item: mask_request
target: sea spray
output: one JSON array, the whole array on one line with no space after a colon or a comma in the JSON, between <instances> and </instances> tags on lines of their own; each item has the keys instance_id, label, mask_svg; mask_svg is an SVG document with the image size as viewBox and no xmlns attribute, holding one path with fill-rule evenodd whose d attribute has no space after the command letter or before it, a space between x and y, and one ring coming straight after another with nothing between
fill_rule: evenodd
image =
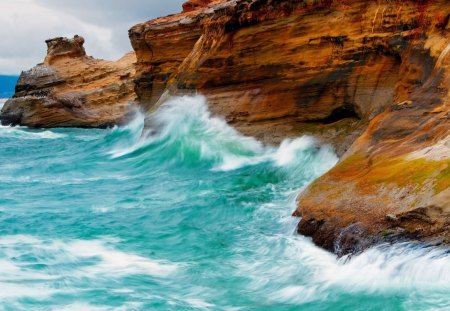
<instances>
[{"instance_id":1,"label":"sea spray","mask_svg":"<svg viewBox=\"0 0 450 311\"><path fill-rule=\"evenodd\" d=\"M0 111L2 109L7 100L6 98L0 98Z\"/></svg>"},{"instance_id":2,"label":"sea spray","mask_svg":"<svg viewBox=\"0 0 450 311\"><path fill-rule=\"evenodd\" d=\"M308 238L295 234L298 219L290 216L296 205L296 197L301 190L335 164L337 160L330 146L322 146L310 136L285 141L279 146L266 146L251 138L242 136L219 118L210 114L204 97L172 97L150 115L144 128L145 115L139 115L129 125L108 130L59 129L49 130L31 130L24 128L0 128L0 259L1 309L10 310L280 310L442 310L450 308L449 255L444 249L409 243L378 246L350 258L337 259L334 255L316 247Z\"/></svg>"},{"instance_id":3,"label":"sea spray","mask_svg":"<svg viewBox=\"0 0 450 311\"><path fill-rule=\"evenodd\" d=\"M130 146L115 147L111 153L112 158L142 154L142 151L149 154L153 153L164 154L167 161L177 161L184 164L189 163L196 165L200 163L211 163L214 170L222 171L233 170L249 165L255 165L264 162L275 164L281 167L291 165L294 161L298 164L306 162L304 158L298 157L300 153L314 154L318 153L329 158L323 162L331 163L330 167L336 163L337 159L330 146L320 146L314 138L308 136L283 141L279 147L265 146L254 138L244 136L228 125L225 120L217 116L212 116L208 109L205 97L198 95L171 98L158 109L146 117L139 115L124 130L129 132L129 136L135 138ZM149 128L145 130L143 124L145 118ZM114 131L125 131L119 128Z\"/></svg>"}]
</instances>

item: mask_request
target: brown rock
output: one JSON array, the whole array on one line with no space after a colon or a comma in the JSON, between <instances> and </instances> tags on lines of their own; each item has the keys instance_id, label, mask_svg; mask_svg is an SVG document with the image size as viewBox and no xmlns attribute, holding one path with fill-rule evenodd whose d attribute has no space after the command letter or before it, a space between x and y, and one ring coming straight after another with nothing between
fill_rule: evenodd
<instances>
[{"instance_id":1,"label":"brown rock","mask_svg":"<svg viewBox=\"0 0 450 311\"><path fill-rule=\"evenodd\" d=\"M135 97L133 80L134 74L135 53L129 53L116 62L99 60L87 56L83 46L84 40L81 36L76 36L72 39L60 38L46 40L48 51L44 63L22 73L16 86L16 91L14 97L6 102L0 114L0 120L3 125L21 125L33 127L108 127L125 121L134 108L130 103L134 103Z\"/></svg>"},{"instance_id":2,"label":"brown rock","mask_svg":"<svg viewBox=\"0 0 450 311\"><path fill-rule=\"evenodd\" d=\"M425 240L438 238L448 239L448 211L432 204L440 194L449 188L449 157L439 153L449 136L449 84L450 38L447 25L449 10L447 1L295 1L239 0L235 1L216 1L179 14L137 25L130 30L130 37L137 56L137 95L148 109L155 109L163 92L182 94L198 91L207 96L212 112L222 115L243 133L253 135L272 143L287 137L310 133L334 144L343 159L336 167L309 187L300 198L296 215L302 216L298 232L311 236L317 244L340 254L359 251L382 240L409 238Z\"/></svg>"},{"instance_id":3,"label":"brown rock","mask_svg":"<svg viewBox=\"0 0 450 311\"><path fill-rule=\"evenodd\" d=\"M173 94L199 91L207 96L213 112L221 115L242 132L270 142L277 142L289 136L297 136L301 133L309 133L320 137L326 142L333 142L340 155L344 153L367 125L368 121L393 103L402 62L398 55L398 50L404 49L408 34L401 35L396 29L405 28L414 23L415 17L407 15L396 21L396 6L385 11L380 33L372 34L373 18L367 18L377 10L376 4L361 2L348 7L343 5L331 6L318 5L316 1L299 2L285 1L242 0L238 1L216 1L209 4L207 8L154 20L133 27L130 31L130 38L137 55L137 68L136 91L140 100L149 109L157 103L162 93L168 90ZM414 5L404 5L406 13L417 12Z\"/></svg>"},{"instance_id":4,"label":"brown rock","mask_svg":"<svg viewBox=\"0 0 450 311\"><path fill-rule=\"evenodd\" d=\"M189 12L204 8L209 4L216 0L190 0L183 3L183 12Z\"/></svg>"},{"instance_id":5,"label":"brown rock","mask_svg":"<svg viewBox=\"0 0 450 311\"><path fill-rule=\"evenodd\" d=\"M48 48L47 52L47 56L44 63L50 65L54 59L66 57L74 58L79 57L85 57L86 53L83 46L84 42L84 38L77 35L75 35L73 39L71 39L60 37L46 40L47 48Z\"/></svg>"}]
</instances>

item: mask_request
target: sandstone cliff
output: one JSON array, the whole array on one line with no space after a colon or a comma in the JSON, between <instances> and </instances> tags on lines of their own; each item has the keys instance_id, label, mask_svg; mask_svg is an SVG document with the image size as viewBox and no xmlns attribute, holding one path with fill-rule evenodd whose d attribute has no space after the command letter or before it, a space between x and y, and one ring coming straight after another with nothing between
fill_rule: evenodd
<instances>
[{"instance_id":1,"label":"sandstone cliff","mask_svg":"<svg viewBox=\"0 0 450 311\"><path fill-rule=\"evenodd\" d=\"M2 110L0 117L2 125L23 125L33 127L106 127L125 121L131 110L130 103L134 101L135 95L133 88L134 67L135 57L134 53L129 53L116 62L100 60L87 56L83 46L84 40L81 36L76 36L72 39L60 38L51 39L46 41L48 50L44 63L22 73L17 84L14 98L7 101Z\"/></svg>"},{"instance_id":2,"label":"sandstone cliff","mask_svg":"<svg viewBox=\"0 0 450 311\"><path fill-rule=\"evenodd\" d=\"M450 182L449 149L449 81L448 66L450 61L449 8L447 1L301 1L240 0L236 1L188 1L183 13L137 25L130 30L130 38L137 55L136 90L140 101L150 109L157 104L164 91L173 94L195 91L206 95L212 111L225 116L227 120L241 131L268 141L277 141L288 136L310 133L333 144L343 159L335 168L312 185L301 195L296 215L302 216L298 232L311 236L317 244L340 254L357 251L380 241L405 238L436 239L445 242L449 237L449 186Z\"/></svg>"}]
</instances>

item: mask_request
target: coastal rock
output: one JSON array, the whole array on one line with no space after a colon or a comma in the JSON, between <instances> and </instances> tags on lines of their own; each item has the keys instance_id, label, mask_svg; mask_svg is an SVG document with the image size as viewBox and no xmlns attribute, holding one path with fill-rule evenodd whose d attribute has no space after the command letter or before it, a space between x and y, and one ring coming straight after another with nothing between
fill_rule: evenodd
<instances>
[{"instance_id":1,"label":"coastal rock","mask_svg":"<svg viewBox=\"0 0 450 311\"><path fill-rule=\"evenodd\" d=\"M363 1L349 6L344 3L328 4L311 1L287 1L240 0L236 1L214 1L208 4L204 3L200 9L158 19L134 26L129 32L131 41L137 56L136 91L140 102L148 109L157 106L163 93L176 94L199 92L206 96L213 112L224 116L228 122L245 134L255 136L266 142L277 143L287 137L297 136L301 133L310 133L337 147L338 154L343 155L353 142L362 132L372 118L399 99L395 98L397 83L400 78L401 61L396 50L401 48L411 34L400 30L414 27L415 19L409 15L394 16L393 10L383 12L383 35L371 31L380 21L373 23L373 15L378 8L376 4ZM411 13L415 7L405 5L405 12ZM408 91L409 81L404 81L404 92Z\"/></svg>"},{"instance_id":2,"label":"coastal rock","mask_svg":"<svg viewBox=\"0 0 450 311\"><path fill-rule=\"evenodd\" d=\"M399 78L395 85L394 101L387 109L372 120L367 129L357 140L335 168L317 180L300 196L296 215L301 217L298 232L312 237L315 243L340 255L357 252L382 241L396 241L404 239L412 239L434 243L450 244L450 54L450 34L439 18L433 19L444 12L449 16L449 8L439 1L429 1L422 4L410 2L411 11L416 4L416 10L409 12L412 21L416 13L416 28L397 34L397 38L390 38L384 45L400 59ZM380 7L385 13L397 9L386 3ZM403 16L409 15L404 2L401 7ZM380 30L378 36L386 36L385 30ZM357 225L359 231L350 230ZM402 43L391 45L401 39Z\"/></svg>"},{"instance_id":3,"label":"coastal rock","mask_svg":"<svg viewBox=\"0 0 450 311\"><path fill-rule=\"evenodd\" d=\"M0 114L0 120L3 125L21 125L33 127L106 127L125 122L134 109L131 104L135 99L134 86L133 82L135 57L135 53L129 53L116 62L95 59L86 55L83 38L76 35L73 39L61 38L50 39L46 41L48 49L44 63L22 73L17 83L14 97L6 102Z\"/></svg>"},{"instance_id":4,"label":"coastal rock","mask_svg":"<svg viewBox=\"0 0 450 311\"><path fill-rule=\"evenodd\" d=\"M360 251L378 242L408 238L449 241L448 208L444 203L450 182L448 150L449 120L449 9L447 1L305 1L235 0L231 1L215 1L195 6L195 10L186 7L183 13L154 20L134 26L129 33L137 58L136 89L138 97L148 110L155 109L165 98L164 94L182 94L199 92L207 97L212 111L225 117L228 122L245 134L255 136L267 142L278 142L286 137L310 134L334 145L342 159L336 167L309 187L300 197L296 216L302 216L298 232L312 237L315 243L340 255Z\"/></svg>"}]
</instances>

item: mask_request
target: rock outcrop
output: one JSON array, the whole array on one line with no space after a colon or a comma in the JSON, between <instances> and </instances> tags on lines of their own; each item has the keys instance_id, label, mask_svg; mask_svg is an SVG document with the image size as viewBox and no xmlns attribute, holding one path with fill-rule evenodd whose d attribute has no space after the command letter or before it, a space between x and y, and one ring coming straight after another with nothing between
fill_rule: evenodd
<instances>
[{"instance_id":1,"label":"rock outcrop","mask_svg":"<svg viewBox=\"0 0 450 311\"><path fill-rule=\"evenodd\" d=\"M48 41L48 55L44 63L21 75L15 97L6 104L1 115L2 123L35 126L104 126L121 122L128 111L128 103L135 99L148 112L158 107L168 95L200 93L206 96L213 113L223 115L229 123L245 134L255 136L267 142L276 143L287 137L311 134L333 145L342 158L336 167L315 182L301 194L296 215L302 217L297 231L313 238L315 243L340 255L359 251L375 243L409 238L444 243L450 242L450 90L450 8L447 0L360 0L190 0L184 3L182 13L153 20L132 27L128 33L135 52L116 62L99 61L86 56L81 36L70 40L59 38Z\"/></svg>"},{"instance_id":2,"label":"rock outcrop","mask_svg":"<svg viewBox=\"0 0 450 311\"><path fill-rule=\"evenodd\" d=\"M304 1L238 0L234 1L191 1L185 4L183 13L139 24L130 30L130 38L137 55L136 92L141 102L149 109L158 105L163 94L199 92L207 96L212 111L223 116L243 133L256 136L264 140L275 142L288 136L310 133L335 146L342 160L336 167L309 187L299 198L299 207L295 214L302 217L298 232L311 236L318 245L340 254L359 251L377 242L404 238L433 239L445 242L449 239L449 110L449 78L448 71L450 45L449 24L450 9L447 1Z\"/></svg>"},{"instance_id":3,"label":"rock outcrop","mask_svg":"<svg viewBox=\"0 0 450 311\"><path fill-rule=\"evenodd\" d=\"M373 117L395 102L403 101L405 96L414 85L415 77L406 79L402 85L402 91L398 91L402 62L398 51L415 33L417 26L416 6L414 2L407 3L387 9L369 1L362 1L350 4L345 1L287 1L240 0L236 1L190 1L184 6L195 7L195 10L185 9L184 13L158 19L134 26L130 31L130 38L137 57L136 92L142 104L149 108L157 104L162 94L167 91L173 94L184 93L194 90L207 96L212 112L225 116L228 122L245 134L255 136L267 142L278 142L288 136L296 136L300 133L311 133L336 146L341 156L362 132Z\"/></svg>"},{"instance_id":4,"label":"rock outcrop","mask_svg":"<svg viewBox=\"0 0 450 311\"><path fill-rule=\"evenodd\" d=\"M134 86L133 82L135 57L135 53L129 53L116 62L100 60L87 56L83 46L84 40L81 36L76 36L72 39L60 38L51 39L46 41L48 49L44 63L40 64L28 71L22 72L16 87L16 91L14 97L6 102L1 113L0 118L2 125L21 125L33 127L106 127L126 121L132 110L131 104L135 99Z\"/></svg>"}]
</instances>

